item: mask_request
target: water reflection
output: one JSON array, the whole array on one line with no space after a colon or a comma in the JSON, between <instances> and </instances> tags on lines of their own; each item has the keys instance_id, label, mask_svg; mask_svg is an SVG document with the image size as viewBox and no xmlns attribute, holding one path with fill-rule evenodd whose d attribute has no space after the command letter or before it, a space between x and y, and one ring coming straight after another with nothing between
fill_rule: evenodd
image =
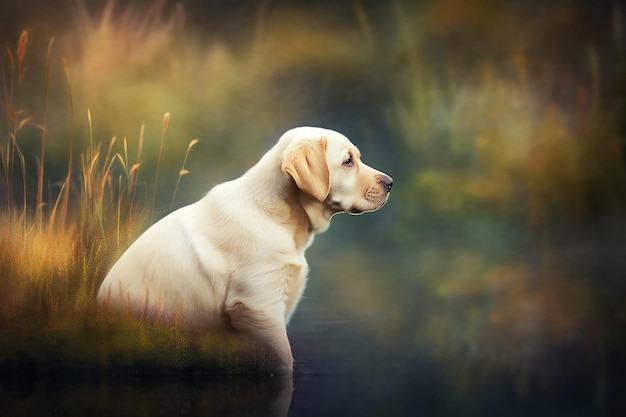
<instances>
[{"instance_id":1,"label":"water reflection","mask_svg":"<svg viewBox=\"0 0 626 417\"><path fill-rule=\"evenodd\" d=\"M97 380L67 375L63 377L39 382L33 387L5 385L0 389L0 407L4 416L62 415L67 416L102 415L130 415L267 416L313 416L336 415L346 416L417 415L442 416L503 415L511 416L596 415L615 415L616 408L599 395L597 381L588 378L586 372L571 374L566 380L554 385L547 382L530 394L520 392L506 375L488 375L491 371L486 363L473 362L477 366L464 376L465 385L458 380L452 385L447 382L445 375L438 373L432 363L415 358L402 364L408 371L381 373L297 373L293 378L257 377L225 377L156 375ZM462 367L461 362L451 357L451 366ZM613 400L618 400L618 391L613 391Z\"/></svg>"},{"instance_id":2,"label":"water reflection","mask_svg":"<svg viewBox=\"0 0 626 417\"><path fill-rule=\"evenodd\" d=\"M69 416L102 415L204 415L208 416L247 415L274 417L282 417L287 416L293 392L293 382L291 377L212 377L160 375L120 378L101 380L85 379L70 375L47 381L41 381L33 386L6 384L0 390L0 403L3 415L8 416L18 415L31 416L45 414Z\"/></svg>"}]
</instances>

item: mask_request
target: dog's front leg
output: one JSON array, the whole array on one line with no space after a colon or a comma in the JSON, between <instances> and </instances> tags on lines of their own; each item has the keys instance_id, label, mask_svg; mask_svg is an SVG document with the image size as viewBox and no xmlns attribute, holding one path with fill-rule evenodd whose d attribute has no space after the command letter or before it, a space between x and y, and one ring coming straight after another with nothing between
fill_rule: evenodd
<instances>
[{"instance_id":1,"label":"dog's front leg","mask_svg":"<svg viewBox=\"0 0 626 417\"><path fill-rule=\"evenodd\" d=\"M253 338L255 342L260 344L265 354L265 367L268 372L279 375L291 375L293 371L293 359L290 345L288 340L284 315L284 303L278 302L268 308L267 306L260 307L235 299L226 305L226 312L230 319L232 327L236 330Z\"/></svg>"}]
</instances>

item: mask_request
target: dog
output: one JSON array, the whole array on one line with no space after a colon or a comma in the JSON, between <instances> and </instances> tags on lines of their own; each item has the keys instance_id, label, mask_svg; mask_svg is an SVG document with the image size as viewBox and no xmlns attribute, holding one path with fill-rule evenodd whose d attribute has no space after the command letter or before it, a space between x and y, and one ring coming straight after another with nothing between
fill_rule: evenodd
<instances>
[{"instance_id":1,"label":"dog","mask_svg":"<svg viewBox=\"0 0 626 417\"><path fill-rule=\"evenodd\" d=\"M368 166L361 161L359 150L343 135L335 131L316 127L299 127L287 131L263 157L241 177L215 186L199 201L170 213L147 229L126 251L113 266L98 289L97 301L108 308L132 312L141 318L181 323L188 328L242 332L270 354L265 369L272 374L289 375L293 372L293 359L286 328L305 288L308 269L304 251L312 244L314 235L327 229L332 217L339 213L361 214L378 210L387 202L393 181L391 177Z\"/></svg>"}]
</instances>

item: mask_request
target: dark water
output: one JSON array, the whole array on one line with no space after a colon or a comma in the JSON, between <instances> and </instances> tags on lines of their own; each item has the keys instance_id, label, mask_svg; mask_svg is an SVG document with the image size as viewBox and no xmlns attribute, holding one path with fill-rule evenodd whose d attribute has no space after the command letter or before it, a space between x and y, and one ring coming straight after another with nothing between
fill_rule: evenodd
<instances>
[{"instance_id":1,"label":"dark water","mask_svg":"<svg viewBox=\"0 0 626 417\"><path fill-rule=\"evenodd\" d=\"M500 366L495 358L456 352L438 355L408 349L409 342L400 337L393 341L394 347L376 339L376 335L359 333L356 318L310 323L324 310L322 306L305 304L292 325L291 338L297 362L294 377L179 375L148 374L111 377L98 377L83 371L75 372L69 370L51 377L4 380L0 390L1 416L57 415L61 416L110 415L299 416L503 416L617 416L623 410L624 362L609 354L604 356L576 343L547 352L520 372L517 366Z\"/></svg>"},{"instance_id":2,"label":"dark water","mask_svg":"<svg viewBox=\"0 0 626 417\"><path fill-rule=\"evenodd\" d=\"M515 384L504 378L461 392L447 385L426 365L424 372L390 373L385 374L347 373L296 374L293 378L279 377L243 377L159 376L130 377L96 381L67 378L60 380L40 381L33 386L5 387L0 393L3 415L58 415L69 416L92 415L141 415L298 416L336 415L341 416L432 415L491 415L536 416L570 415L575 416L618 415L619 405L609 401L620 401L621 392L608 393L610 386L601 386L597 378L585 379L590 375L576 375L556 386L546 386L536 389L531 393L521 394Z\"/></svg>"}]
</instances>

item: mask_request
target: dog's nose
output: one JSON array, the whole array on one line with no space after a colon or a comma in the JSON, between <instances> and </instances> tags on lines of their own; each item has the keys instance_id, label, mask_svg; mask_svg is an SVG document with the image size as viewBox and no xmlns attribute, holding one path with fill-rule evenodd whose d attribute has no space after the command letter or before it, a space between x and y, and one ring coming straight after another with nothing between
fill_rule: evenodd
<instances>
[{"instance_id":1,"label":"dog's nose","mask_svg":"<svg viewBox=\"0 0 626 417\"><path fill-rule=\"evenodd\" d=\"M388 193L389 192L390 192L392 188L393 184L393 179L390 177L386 175L383 175L380 179L380 181L383 185Z\"/></svg>"}]
</instances>

